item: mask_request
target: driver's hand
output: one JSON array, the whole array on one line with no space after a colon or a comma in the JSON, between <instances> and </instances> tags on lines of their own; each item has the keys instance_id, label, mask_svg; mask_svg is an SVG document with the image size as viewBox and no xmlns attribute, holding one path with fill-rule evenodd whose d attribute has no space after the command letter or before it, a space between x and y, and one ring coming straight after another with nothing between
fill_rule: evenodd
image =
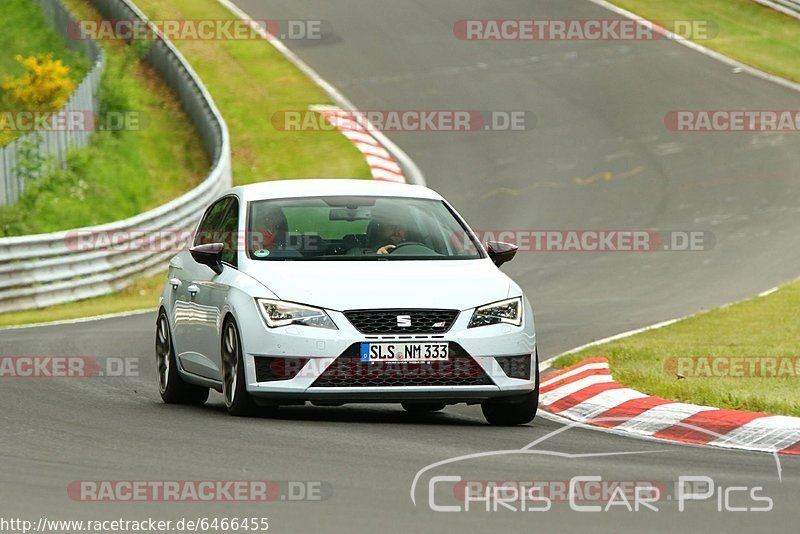
<instances>
[{"instance_id":1,"label":"driver's hand","mask_svg":"<svg viewBox=\"0 0 800 534\"><path fill-rule=\"evenodd\" d=\"M390 244L382 247L377 250L377 254L383 254L381 255L389 254L395 247L396 249L396 245Z\"/></svg>"}]
</instances>

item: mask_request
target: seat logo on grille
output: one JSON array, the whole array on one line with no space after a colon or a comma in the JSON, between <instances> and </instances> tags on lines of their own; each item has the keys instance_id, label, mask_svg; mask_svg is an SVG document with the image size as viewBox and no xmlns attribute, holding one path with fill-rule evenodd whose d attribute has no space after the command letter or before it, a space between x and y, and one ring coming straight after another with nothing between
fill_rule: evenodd
<instances>
[{"instance_id":1,"label":"seat logo on grille","mask_svg":"<svg viewBox=\"0 0 800 534\"><path fill-rule=\"evenodd\" d=\"M397 326L403 328L410 327L412 326L411 317L410 315L399 315L396 317L397 321Z\"/></svg>"}]
</instances>

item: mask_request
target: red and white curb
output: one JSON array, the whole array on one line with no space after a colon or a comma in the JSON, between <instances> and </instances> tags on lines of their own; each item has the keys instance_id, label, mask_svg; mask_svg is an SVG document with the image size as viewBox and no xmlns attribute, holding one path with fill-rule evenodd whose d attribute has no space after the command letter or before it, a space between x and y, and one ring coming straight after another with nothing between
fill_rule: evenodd
<instances>
[{"instance_id":1,"label":"red and white curb","mask_svg":"<svg viewBox=\"0 0 800 534\"><path fill-rule=\"evenodd\" d=\"M681 403L647 395L613 381L607 358L593 358L559 371L544 378L540 385L540 403L548 412L573 421L657 439L763 452L800 455L800 418L724 409Z\"/></svg>"},{"instance_id":2,"label":"red and white curb","mask_svg":"<svg viewBox=\"0 0 800 534\"><path fill-rule=\"evenodd\" d=\"M332 125L339 129L344 136L348 138L365 157L371 170L372 177L377 180L401 183L407 183L400 166L391 154L372 134L373 129L371 125L360 122L357 114L334 106L312 106L311 110L319 113Z\"/></svg>"}]
</instances>

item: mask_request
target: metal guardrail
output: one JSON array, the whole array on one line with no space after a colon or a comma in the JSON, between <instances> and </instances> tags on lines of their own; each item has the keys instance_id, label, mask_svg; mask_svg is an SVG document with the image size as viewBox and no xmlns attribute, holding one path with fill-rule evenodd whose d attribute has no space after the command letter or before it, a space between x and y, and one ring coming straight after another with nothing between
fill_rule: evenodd
<instances>
[{"instance_id":1,"label":"metal guardrail","mask_svg":"<svg viewBox=\"0 0 800 534\"><path fill-rule=\"evenodd\" d=\"M123 250L131 231L147 231L151 243L158 240L157 230L192 229L211 200L231 186L231 168L230 141L227 126L208 92L193 69L170 41L158 37L149 48L146 59L178 96L184 110L200 134L205 148L214 163L209 175L197 188L174 200L151 211L117 222L77 230L30 236L0 238L0 313L5 312L39 308L105 294L129 285L136 276L156 272L165 268L164 262L175 252L159 252L156 247L137 246L138 252ZM146 19L130 0L90 0L107 19L115 20ZM112 247L97 241L85 250L76 250L71 239L76 232L128 235Z\"/></svg>"},{"instance_id":2,"label":"metal guardrail","mask_svg":"<svg viewBox=\"0 0 800 534\"><path fill-rule=\"evenodd\" d=\"M774 9L790 16L800 19L800 0L753 0L761 4Z\"/></svg>"},{"instance_id":3,"label":"metal guardrail","mask_svg":"<svg viewBox=\"0 0 800 534\"><path fill-rule=\"evenodd\" d=\"M21 151L27 146L36 146L40 158L44 160L54 160L61 165L65 163L68 150L74 148L81 148L87 145L92 132L81 128L67 128L34 132L27 134L0 148L0 205L15 204L25 187L26 176L20 175L17 171ZM90 39L78 40L71 38L68 32L73 19L64 6L57 0L39 0L45 17L65 38L71 49L80 49L92 63L92 68L79 84L61 111L69 114L76 112L96 114L99 104L95 98L105 64L105 56L102 48Z\"/></svg>"}]
</instances>

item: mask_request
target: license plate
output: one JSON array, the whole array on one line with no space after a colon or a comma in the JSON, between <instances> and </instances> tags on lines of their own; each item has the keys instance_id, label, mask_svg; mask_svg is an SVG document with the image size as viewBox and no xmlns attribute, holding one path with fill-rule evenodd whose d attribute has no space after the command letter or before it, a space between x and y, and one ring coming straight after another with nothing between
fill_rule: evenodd
<instances>
[{"instance_id":1,"label":"license plate","mask_svg":"<svg viewBox=\"0 0 800 534\"><path fill-rule=\"evenodd\" d=\"M449 358L449 343L361 343L361 362L424 362L447 361Z\"/></svg>"}]
</instances>

